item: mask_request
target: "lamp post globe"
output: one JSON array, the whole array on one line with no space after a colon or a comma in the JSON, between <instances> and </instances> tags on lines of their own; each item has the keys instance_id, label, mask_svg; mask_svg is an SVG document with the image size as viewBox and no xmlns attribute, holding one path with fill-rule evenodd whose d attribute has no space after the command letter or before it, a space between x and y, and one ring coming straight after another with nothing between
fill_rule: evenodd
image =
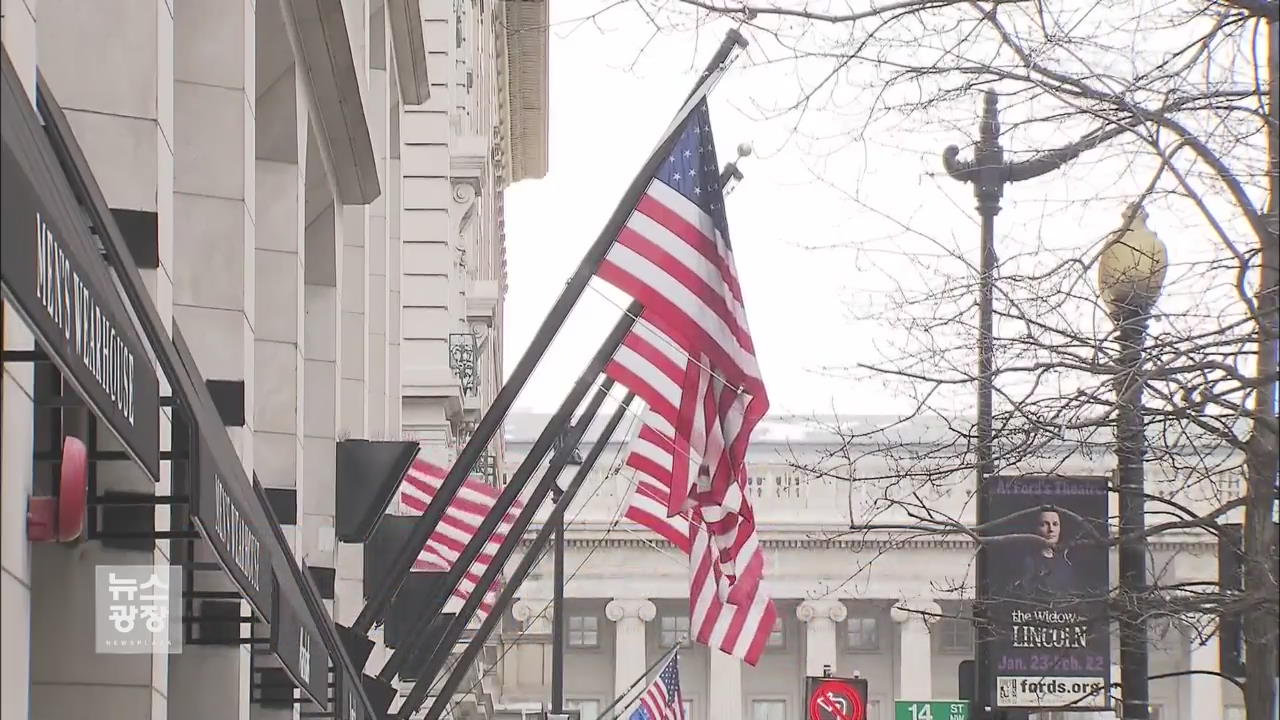
<instances>
[{"instance_id":1,"label":"lamp post globe","mask_svg":"<svg viewBox=\"0 0 1280 720\"><path fill-rule=\"evenodd\" d=\"M1098 270L1099 289L1113 316L1118 317L1134 314L1145 314L1153 306L1161 291L1167 270L1168 261L1166 247L1146 222L1148 215L1140 205L1131 205L1123 215L1123 226L1111 236L1100 255Z\"/></svg>"}]
</instances>

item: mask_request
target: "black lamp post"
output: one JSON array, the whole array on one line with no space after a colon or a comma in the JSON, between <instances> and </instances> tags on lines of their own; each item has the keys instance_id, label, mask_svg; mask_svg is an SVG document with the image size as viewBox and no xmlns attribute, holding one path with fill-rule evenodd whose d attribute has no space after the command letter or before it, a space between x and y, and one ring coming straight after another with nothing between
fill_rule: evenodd
<instances>
[{"instance_id":1,"label":"black lamp post","mask_svg":"<svg viewBox=\"0 0 1280 720\"><path fill-rule=\"evenodd\" d=\"M1149 720L1148 640L1145 613L1146 596L1149 588L1146 563L1144 463L1145 445L1142 403L1144 383L1141 368L1150 312L1160 292L1168 265L1165 247L1146 224L1147 213L1136 203L1125 210L1123 226L1108 242L1099 260L1099 289L1116 327L1120 346L1114 383L1116 399L1116 448L1120 522L1119 579L1123 593L1119 621L1120 630L1122 717L1126 720Z\"/></svg>"},{"instance_id":2,"label":"black lamp post","mask_svg":"<svg viewBox=\"0 0 1280 720\"><path fill-rule=\"evenodd\" d=\"M946 147L943 154L944 168L953 179L972 184L981 221L981 240L979 278L978 378L976 438L976 523L982 525L990 521L985 483L994 471L993 444L993 385L994 381L993 294L996 264L994 219L1001 209L1000 203L1005 184L1035 178L1057 169L1111 135L1104 133L1073 145L1042 153L1026 161L1006 163L1001 144L997 94L988 90L983 97L983 111L979 125L979 138L971 161L960 161L958 146ZM980 549L975 560L976 588L974 614L976 619L973 714L974 720L986 720L995 716L991 694L994 686L988 647L995 631L985 622L987 595L985 552Z\"/></svg>"},{"instance_id":3,"label":"black lamp post","mask_svg":"<svg viewBox=\"0 0 1280 720\"><path fill-rule=\"evenodd\" d=\"M565 580L564 563L565 543L563 515L556 523L554 534L553 573L553 602L551 702L553 715L564 716L564 660L566 636L564 605L564 590ZM584 460L579 449L575 446L564 466L581 466ZM553 506L560 501L562 491L558 477L551 491ZM563 440L559 440L556 445L562 444Z\"/></svg>"}]
</instances>

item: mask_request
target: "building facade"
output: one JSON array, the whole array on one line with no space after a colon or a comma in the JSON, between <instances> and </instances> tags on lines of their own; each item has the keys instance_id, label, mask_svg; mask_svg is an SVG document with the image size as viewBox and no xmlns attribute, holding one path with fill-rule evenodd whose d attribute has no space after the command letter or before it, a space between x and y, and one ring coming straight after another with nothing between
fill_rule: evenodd
<instances>
[{"instance_id":1,"label":"building facade","mask_svg":"<svg viewBox=\"0 0 1280 720\"><path fill-rule=\"evenodd\" d=\"M3 403L3 611L0 703L4 718L290 718L322 708L341 717L372 717L354 660L334 643L333 623L351 624L365 602L361 546L343 539L340 488L376 478L338 476L349 443L424 441L432 453L447 452L500 382L503 280L502 188L546 171L546 3L427 0L269 0L265 2L4 0L0 31L5 63L5 248ZM181 567L184 648L177 654L108 654L95 647L95 569L102 565ZM99 308L90 327L113 343L76 358L56 335L72 317L28 301L50 295L20 278L12 258L42 263L57 244L86 298L76 308ZM35 540L29 508L69 498L70 450L81 440L87 447L87 526L75 537ZM472 337L470 376L451 341L454 334ZM35 193L10 202L11 167ZM376 675L380 648L363 671Z\"/></svg>"},{"instance_id":2,"label":"building facade","mask_svg":"<svg viewBox=\"0 0 1280 720\"><path fill-rule=\"evenodd\" d=\"M756 668L697 644L680 650L681 684L691 720L784 720L805 717L804 679L830 669L836 676L862 676L869 684L868 720L893 720L895 700L959 699L959 663L974 656L974 630L970 616L974 546L963 537L849 530L854 523L912 523L905 506L890 502L915 487L903 457L930 449L930 428L895 428L893 449L869 439L852 443L800 421L766 420L756 432L748 460L750 489L766 558L766 584L781 617ZM688 569L681 552L651 532L619 517L633 487L630 469L620 468L626 447L611 441L567 516L574 519L566 532L566 699L585 718L594 718L689 629ZM534 570L513 607L504 639L502 709L508 718L532 717L549 695L551 562L548 554ZM1152 719L1173 720L1243 716L1243 697L1231 683L1209 675L1182 675L1151 681ZM1219 668L1219 641L1166 618L1151 621L1151 674ZM1216 539L1190 533L1161 535L1151 546L1153 571L1162 583L1217 581ZM971 478L963 474L921 490L930 507L972 523ZM1019 471L1106 475L1111 457L1084 458L1046 451L1042 464ZM507 462L518 463L547 418L528 414L507 419ZM1181 501L1215 503L1221 498L1192 496L1158 468L1147 469L1153 488L1176 489ZM1119 649L1112 644L1112 682L1119 682ZM864 431L884 418L860 418Z\"/></svg>"}]
</instances>

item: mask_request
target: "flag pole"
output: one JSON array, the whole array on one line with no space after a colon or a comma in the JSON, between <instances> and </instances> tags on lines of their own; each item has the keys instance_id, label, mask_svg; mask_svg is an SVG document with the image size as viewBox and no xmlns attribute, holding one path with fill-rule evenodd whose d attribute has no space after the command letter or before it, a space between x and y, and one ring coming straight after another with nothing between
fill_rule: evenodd
<instances>
[{"instance_id":1,"label":"flag pole","mask_svg":"<svg viewBox=\"0 0 1280 720\"><path fill-rule=\"evenodd\" d=\"M443 668L455 641L460 636L482 602L487 589L498 579L506 563L517 548L524 534L586 430L595 419L614 382L611 378L605 378L579 419L563 435L565 441L556 452L531 496L513 523L488 566L460 610L440 633L424 633L395 651L388 664L398 656L397 669L411 658L420 657L423 651L430 651L429 658L418 672L415 683L430 685ZM422 612L422 617L433 620L442 601ZM481 541L480 545L487 545L489 536L477 533L470 542ZM447 585L439 597L448 598L454 593L455 587ZM454 564L454 568L467 568L470 563L463 563L460 557ZM388 680L395 676L393 670L388 673L379 675L379 679ZM425 645L434 637L436 645Z\"/></svg>"},{"instance_id":2,"label":"flag pole","mask_svg":"<svg viewBox=\"0 0 1280 720\"><path fill-rule=\"evenodd\" d=\"M650 674L675 654L683 643L683 639L674 645L656 661L652 664L627 688L602 710L595 720L606 720L609 713L625 699L643 682L647 679ZM628 705L623 705L624 710ZM616 713L613 717L617 717Z\"/></svg>"},{"instance_id":3,"label":"flag pole","mask_svg":"<svg viewBox=\"0 0 1280 720\"><path fill-rule=\"evenodd\" d=\"M588 454L539 530L530 547L514 571L495 604L494 610L488 615L475 635L468 644L443 685L427 715L428 720L439 720L464 677L468 667L472 664L534 565L539 559L557 523L562 522L566 511L595 465L621 422L635 396L630 391L617 407L593 444ZM398 712L398 717L407 720L422 704L430 690L430 683L418 681ZM577 443L565 443L571 447Z\"/></svg>"},{"instance_id":4,"label":"flag pole","mask_svg":"<svg viewBox=\"0 0 1280 720\"><path fill-rule=\"evenodd\" d=\"M365 636L382 618L411 568L419 550L430 536L512 406L516 398L585 289L667 154L679 137L670 129L665 139L655 150L635 178L537 331L529 346L479 422L474 432L452 466L433 500L416 522L408 539L392 559L386 573L387 582L376 589L359 614L351 628L355 636ZM734 50L747 45L746 39L736 30L730 30L689 95L692 99L711 85L727 67ZM687 102L680 114L686 117L692 108Z\"/></svg>"},{"instance_id":5,"label":"flag pole","mask_svg":"<svg viewBox=\"0 0 1280 720\"><path fill-rule=\"evenodd\" d=\"M379 679L389 682L407 661L417 656L419 643L432 635L428 631L437 614L441 611L474 561L488 544L489 540L553 445L569 425L574 411L590 391L592 384L624 340L642 309L640 303L634 302L619 319L531 447L516 471L444 577L440 593L434 596L429 604L421 609L407 635L408 641L393 652L377 675ZM512 551L504 541L496 563L499 568ZM470 616L461 612L458 619L465 624ZM438 502L442 487L428 510ZM509 532L508 541L514 536Z\"/></svg>"}]
</instances>

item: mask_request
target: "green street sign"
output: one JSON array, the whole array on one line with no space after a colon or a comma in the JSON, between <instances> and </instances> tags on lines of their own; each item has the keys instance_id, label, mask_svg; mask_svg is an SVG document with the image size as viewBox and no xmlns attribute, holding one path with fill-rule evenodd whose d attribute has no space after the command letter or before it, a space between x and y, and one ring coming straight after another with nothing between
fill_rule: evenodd
<instances>
[{"instance_id":1,"label":"green street sign","mask_svg":"<svg viewBox=\"0 0 1280 720\"><path fill-rule=\"evenodd\" d=\"M969 703L965 701L938 700L930 701L913 701L895 700L895 720L970 720Z\"/></svg>"}]
</instances>

